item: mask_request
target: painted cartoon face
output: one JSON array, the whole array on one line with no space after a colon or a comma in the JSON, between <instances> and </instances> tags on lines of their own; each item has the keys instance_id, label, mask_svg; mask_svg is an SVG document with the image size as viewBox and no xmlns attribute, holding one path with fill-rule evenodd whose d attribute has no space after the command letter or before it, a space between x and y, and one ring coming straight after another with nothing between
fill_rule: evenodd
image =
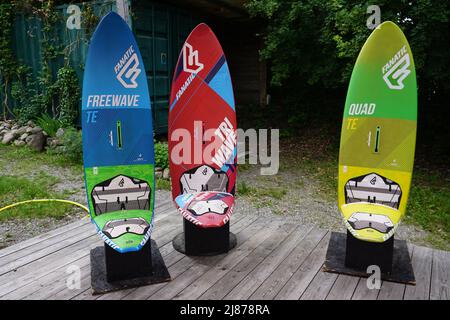
<instances>
[{"instance_id":1,"label":"painted cartoon face","mask_svg":"<svg viewBox=\"0 0 450 320\"><path fill-rule=\"evenodd\" d=\"M102 230L102 232L106 235L111 239L119 237L126 233L131 233L141 235L145 234L150 226L143 218L132 218L130 219L122 219L114 220L107 222Z\"/></svg>"}]
</instances>

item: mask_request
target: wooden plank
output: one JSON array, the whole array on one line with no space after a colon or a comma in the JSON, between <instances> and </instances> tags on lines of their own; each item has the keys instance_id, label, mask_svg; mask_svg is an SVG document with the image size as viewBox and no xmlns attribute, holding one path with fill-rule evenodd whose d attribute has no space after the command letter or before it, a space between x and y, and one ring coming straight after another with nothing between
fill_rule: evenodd
<instances>
[{"instance_id":1,"label":"wooden plank","mask_svg":"<svg viewBox=\"0 0 450 320\"><path fill-rule=\"evenodd\" d=\"M32 264L29 264L21 268L10 277L3 280L2 284L0 286L0 297L29 283L35 281L35 278L44 276L63 266L71 263L89 254L89 250L99 244L100 240L97 235L92 235L88 240L75 243L47 257L41 258Z\"/></svg>"},{"instance_id":2,"label":"wooden plank","mask_svg":"<svg viewBox=\"0 0 450 320\"><path fill-rule=\"evenodd\" d=\"M161 228L156 230L154 234L158 235L162 234L159 239L158 237L157 243L164 243L170 241L173 234L174 233L167 232L163 230ZM34 294L34 297L38 298L45 299L47 298L46 294L44 291L44 296L38 292ZM50 282L44 289L45 290L49 290L54 287L55 283L51 281ZM87 256L82 259L86 259L88 265L90 261L89 255L87 255ZM74 263L72 263L78 265L82 262L78 261ZM171 243L167 243L167 246L171 245ZM38 279L39 283L40 282L42 280ZM59 288L60 291L64 288ZM67 276L63 274L62 274L62 276ZM51 297L51 293L50 295L47 297ZM53 289L52 292L54 291Z\"/></svg>"},{"instance_id":3,"label":"wooden plank","mask_svg":"<svg viewBox=\"0 0 450 320\"><path fill-rule=\"evenodd\" d=\"M404 297L405 300L428 300L430 295L430 283L432 266L433 254L432 249L424 247L414 246L413 245L412 263L415 276L416 280L416 286L410 285L406 286Z\"/></svg>"},{"instance_id":4,"label":"wooden plank","mask_svg":"<svg viewBox=\"0 0 450 320\"><path fill-rule=\"evenodd\" d=\"M431 281L430 300L450 300L450 252L446 252L439 250L435 250L433 253L433 257L432 274Z\"/></svg>"},{"instance_id":5,"label":"wooden plank","mask_svg":"<svg viewBox=\"0 0 450 320\"><path fill-rule=\"evenodd\" d=\"M210 269L199 278L194 283L177 294L176 299L196 299L214 286L220 289L219 294L223 296L227 293L235 286L249 273L256 267L283 242L286 238L290 236L297 227L297 225L289 222L279 226L279 228L271 231L270 236L255 249L246 256L233 259L226 263L222 263Z\"/></svg>"},{"instance_id":6,"label":"wooden plank","mask_svg":"<svg viewBox=\"0 0 450 320\"><path fill-rule=\"evenodd\" d=\"M360 279L351 299L354 300L376 300L378 296L378 294L380 290L378 289L369 289L367 285L367 278L360 278Z\"/></svg>"},{"instance_id":7,"label":"wooden plank","mask_svg":"<svg viewBox=\"0 0 450 320\"><path fill-rule=\"evenodd\" d=\"M31 249L34 251L43 246L47 246L57 241L63 240L66 236L70 236L72 233L71 231L86 225L90 225L90 219L87 214L85 217L75 222L71 223L29 239L0 250L0 265L2 265L3 258L11 254L16 254L25 249ZM174 205L168 200L155 207L155 222L162 218L159 216L159 210L165 208L169 208ZM47 242L43 245L40 243L44 241Z\"/></svg>"},{"instance_id":8,"label":"wooden plank","mask_svg":"<svg viewBox=\"0 0 450 320\"><path fill-rule=\"evenodd\" d=\"M248 298L291 252L295 248L299 245L300 241L313 229L310 227L299 226L266 258L254 269L244 273L242 268L236 268L231 271L212 287L199 297L201 299L234 299L243 300Z\"/></svg>"},{"instance_id":9,"label":"wooden plank","mask_svg":"<svg viewBox=\"0 0 450 320\"><path fill-rule=\"evenodd\" d=\"M177 262L187 256L174 250L172 245L171 240L166 246L170 246L171 250L159 250L164 258L165 263L169 270L172 279L188 269L194 262L187 259L176 267L171 269L170 267ZM135 295L140 293L138 289L143 288L144 292L146 287L150 287L148 286L137 288L132 288L120 291L108 293L94 298L100 300L117 299L121 299L128 295L132 294L134 291L138 290L138 292L133 294ZM171 255L169 254L174 253L170 256L176 256L178 259L166 259L165 255ZM242 220L243 216L240 216L237 220ZM155 284L150 286L153 287L159 285ZM162 286L165 284L160 284L158 288ZM182 230L178 230L177 229L178 233Z\"/></svg>"},{"instance_id":10,"label":"wooden plank","mask_svg":"<svg viewBox=\"0 0 450 320\"><path fill-rule=\"evenodd\" d=\"M381 287L377 297L378 300L402 300L405 292L406 286L405 284L383 281L381 285ZM413 253L413 246L407 244L408 250L410 257L412 257Z\"/></svg>"},{"instance_id":11,"label":"wooden plank","mask_svg":"<svg viewBox=\"0 0 450 320\"><path fill-rule=\"evenodd\" d=\"M163 257L172 279L174 279L187 270L196 262L196 258L187 256L177 251L172 251L167 257ZM149 286L146 286L123 291L121 294L117 293L115 294L111 293L110 297L112 296L116 299L146 299L155 292L164 287L168 283L162 283ZM254 224L256 218L254 217L244 215L231 225L231 229L240 237L239 241L243 241L242 233L248 231ZM104 299L108 297L102 297L98 299ZM238 246L241 244L238 241Z\"/></svg>"},{"instance_id":12,"label":"wooden plank","mask_svg":"<svg viewBox=\"0 0 450 320\"><path fill-rule=\"evenodd\" d=\"M0 260L0 276L8 272L16 269L31 262L32 261L57 251L71 243L79 241L95 233L95 229L93 225L89 224L85 224L75 229L71 230L66 234L60 238L58 237L54 237L48 240L40 242L38 244L21 250L16 253L8 255Z\"/></svg>"},{"instance_id":13,"label":"wooden plank","mask_svg":"<svg viewBox=\"0 0 450 320\"><path fill-rule=\"evenodd\" d=\"M72 299L76 300L95 299L142 299L148 297L152 292L157 290L165 285L165 283L157 284L114 292L104 295L93 296L91 292L90 283L90 273L87 279L82 279L80 292L78 292L71 297L68 293L64 294L59 293L55 296L50 297L51 299L55 298ZM176 276L184 272L193 262L190 257L185 256L177 251L173 251L163 258L172 277ZM255 221L256 217L246 215L242 215L231 225L232 232L240 232L240 230L244 229ZM177 265L171 268L172 265L169 261ZM168 259L175 256L179 259ZM158 239L156 239L156 240L158 244ZM171 243L166 245L172 245Z\"/></svg>"},{"instance_id":14,"label":"wooden plank","mask_svg":"<svg viewBox=\"0 0 450 320\"><path fill-rule=\"evenodd\" d=\"M70 296L70 300L86 300L87 297L92 297L92 289L89 287L89 288L78 294L71 297ZM90 285L91 280L89 275L89 277L85 280L90 283L88 284Z\"/></svg>"},{"instance_id":15,"label":"wooden plank","mask_svg":"<svg viewBox=\"0 0 450 320\"><path fill-rule=\"evenodd\" d=\"M402 284L392 284L389 282L382 282L380 289L369 289L367 285L367 278L360 278L358 285L352 297L352 300L376 300L379 296L384 285L385 287L384 291L380 298L381 299L388 299L390 296L399 298L402 293L402 289ZM408 250L411 257L413 254L414 247L408 244Z\"/></svg>"},{"instance_id":16,"label":"wooden plank","mask_svg":"<svg viewBox=\"0 0 450 320\"><path fill-rule=\"evenodd\" d=\"M311 253L304 262L303 262L285 285L275 297L275 299L286 299L295 300L300 298L303 293L307 288L309 284L320 270L324 262L325 257L330 235L332 233L328 232L326 236L322 238L318 245Z\"/></svg>"},{"instance_id":17,"label":"wooden plank","mask_svg":"<svg viewBox=\"0 0 450 320\"><path fill-rule=\"evenodd\" d=\"M73 237L62 241L45 249L35 253L32 253L27 256L20 258L5 265L0 268L0 285L5 282L12 272L13 272L16 277L20 274L20 270L34 261L40 260L57 253L60 251L65 250L72 244L81 242L86 239L91 237L96 234L90 229L84 230L84 232Z\"/></svg>"},{"instance_id":18,"label":"wooden plank","mask_svg":"<svg viewBox=\"0 0 450 320\"><path fill-rule=\"evenodd\" d=\"M68 241L70 242L73 237L77 238L80 234L84 234L85 231L90 230L91 233L95 233L95 226L89 223L85 223L74 223L75 227L63 232L59 232L54 236L36 243L27 247L21 247L20 249L5 256L0 259L0 274L4 273L3 267L8 269L9 268L13 269L20 265L24 261L25 265L33 256L33 259L37 259L37 257L42 257L47 255L55 246L58 247L62 241ZM157 225L161 219L162 220L170 216L171 212L175 213L175 209L169 206L168 206L165 212L159 214L155 214L155 218L154 223ZM67 228L63 227L61 228L64 230Z\"/></svg>"},{"instance_id":19,"label":"wooden plank","mask_svg":"<svg viewBox=\"0 0 450 320\"><path fill-rule=\"evenodd\" d=\"M90 270L90 267L82 271L82 275L80 283L80 289L73 289L71 290L66 287L63 288L63 289L56 293L52 295L47 297L46 299L51 300L68 300L80 295L85 292L90 293L91 293L91 285Z\"/></svg>"},{"instance_id":20,"label":"wooden plank","mask_svg":"<svg viewBox=\"0 0 450 320\"><path fill-rule=\"evenodd\" d=\"M170 241L166 243L163 247L160 247L160 252L164 259L165 263L168 268L177 262L185 257L185 255L174 250L172 243L173 236L177 234L182 231L181 220L178 228L175 233L171 237ZM101 296L97 296L96 299L102 300L111 299L121 299L137 290L138 290L137 295L139 294L139 290L137 289L144 288L143 290L148 286L143 286L145 287L127 289L119 292L114 292L105 294ZM192 263L187 260L185 261L188 266L181 267L181 271L178 269L174 269L174 274L169 270L172 278L185 271ZM236 224L239 225L241 220L245 222L247 216L239 215L232 221L236 221L232 225ZM159 246L159 240L156 240L158 244ZM155 284L151 286L156 286Z\"/></svg>"},{"instance_id":21,"label":"wooden plank","mask_svg":"<svg viewBox=\"0 0 450 320\"><path fill-rule=\"evenodd\" d=\"M319 230L313 229L301 242L299 245L276 269L261 285L250 297L250 299L273 299L286 283L293 275L298 268L310 254L311 252L325 236L327 232L323 230Z\"/></svg>"},{"instance_id":22,"label":"wooden plank","mask_svg":"<svg viewBox=\"0 0 450 320\"><path fill-rule=\"evenodd\" d=\"M267 223L267 219L257 221L260 223L253 224L247 231L246 235L241 233L237 235L237 241L242 243L237 250L233 250L226 254L210 257L195 257L196 263L187 270L167 284L160 290L159 290L148 298L153 300L160 299L171 299L177 296L178 293L188 286L195 285L195 281L206 272L210 269L215 267L219 268L228 268L233 265L235 260L239 261L249 254L251 252L261 243L271 235L269 234L283 222L275 222Z\"/></svg>"},{"instance_id":23,"label":"wooden plank","mask_svg":"<svg viewBox=\"0 0 450 320\"><path fill-rule=\"evenodd\" d=\"M34 246L39 243L43 241L47 241L53 238L63 239L60 236L64 234L69 234L70 230L78 228L90 224L90 220L88 218L84 218L77 221L58 228L29 239L20 242L12 245L0 250L0 262L7 256L11 254L19 252L24 249Z\"/></svg>"},{"instance_id":24,"label":"wooden plank","mask_svg":"<svg viewBox=\"0 0 450 320\"><path fill-rule=\"evenodd\" d=\"M325 300L350 300L357 286L359 281L359 277L352 276L341 274L340 273L332 287Z\"/></svg>"},{"instance_id":25,"label":"wooden plank","mask_svg":"<svg viewBox=\"0 0 450 320\"><path fill-rule=\"evenodd\" d=\"M376 300L402 300L403 298L406 286L405 284L383 281L378 295Z\"/></svg>"},{"instance_id":26,"label":"wooden plank","mask_svg":"<svg viewBox=\"0 0 450 320\"><path fill-rule=\"evenodd\" d=\"M37 281L41 286L37 291L35 287L30 289L28 294L19 299L34 300L41 300L48 299L52 296L63 290L71 291L75 296L77 289L69 289L67 285L67 280L69 276L67 272L67 267L63 267L56 270L50 274L42 277ZM89 256L84 256L84 257L76 261L72 264L78 267L80 271L80 282L82 277L86 277L89 272L90 274L90 260ZM12 293L16 296L18 290L17 290ZM24 287L20 288L23 289Z\"/></svg>"},{"instance_id":27,"label":"wooden plank","mask_svg":"<svg viewBox=\"0 0 450 320\"><path fill-rule=\"evenodd\" d=\"M49 274L62 267L66 266L66 267L87 255L90 247L95 247L97 244L97 240L94 236L89 243L84 242L81 247L80 243L73 252L64 256L65 255L60 255L53 261L53 257L45 259L43 264L41 260L38 265L29 267L30 265L26 266L24 272L17 276L10 277L9 281L1 285L0 292L0 296L16 290L30 283L34 282L38 279Z\"/></svg>"},{"instance_id":28,"label":"wooden plank","mask_svg":"<svg viewBox=\"0 0 450 320\"><path fill-rule=\"evenodd\" d=\"M177 228L177 226L179 230L180 224L180 223L176 224L172 223L172 220L174 220L178 218L176 214L171 217L169 217L164 220L165 224L160 225L153 233L152 235L155 236L157 244L164 243L166 247L172 246L171 241L174 235L178 232ZM76 294L80 293L81 292L77 291ZM41 298L48 298L46 297L42 297L41 295ZM60 288L60 290L64 289L65 288ZM37 293L35 296L38 297ZM90 288L90 284L89 282L89 286ZM52 297L50 294L50 298Z\"/></svg>"},{"instance_id":29,"label":"wooden plank","mask_svg":"<svg viewBox=\"0 0 450 320\"><path fill-rule=\"evenodd\" d=\"M376 299L450 299L450 252L408 245L410 252L417 282L417 286L383 282L380 290L368 290L365 279L319 271L323 261L319 257L327 238L326 231L314 229L302 235L295 219L274 219L269 224L283 226L284 233L273 229L267 230L267 219L251 215L235 215L234 222L231 226L232 232L238 233L238 247L226 255L211 257L188 257L174 250L171 242L174 236L182 230L182 218L169 200L159 217L155 211L155 230L152 236L157 242L173 280L172 282L130 289L101 296L92 296L90 285L89 249L103 243L91 228L89 221L78 221L4 249L0 251L0 292L1 299L162 299L166 298L211 299L281 299ZM79 265L81 272L81 289L69 290L66 285L68 265Z\"/></svg>"},{"instance_id":30,"label":"wooden plank","mask_svg":"<svg viewBox=\"0 0 450 320\"><path fill-rule=\"evenodd\" d=\"M325 300L338 277L338 274L325 272L321 270L319 271L309 285L302 295L301 294L300 300Z\"/></svg>"}]
</instances>

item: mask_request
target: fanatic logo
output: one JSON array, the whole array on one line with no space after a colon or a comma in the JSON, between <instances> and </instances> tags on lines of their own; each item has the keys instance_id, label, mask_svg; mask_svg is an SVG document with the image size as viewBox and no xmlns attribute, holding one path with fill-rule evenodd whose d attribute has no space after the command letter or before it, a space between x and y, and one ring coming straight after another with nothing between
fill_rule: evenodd
<instances>
[{"instance_id":1,"label":"fanatic logo","mask_svg":"<svg viewBox=\"0 0 450 320\"><path fill-rule=\"evenodd\" d=\"M193 73L197 73L201 71L204 67L204 64L200 63L199 60L198 54L198 50L194 50L192 46L188 43L186 42L183 48L183 70L186 72Z\"/></svg>"},{"instance_id":2,"label":"fanatic logo","mask_svg":"<svg viewBox=\"0 0 450 320\"><path fill-rule=\"evenodd\" d=\"M383 78L386 83L390 89L398 90L402 90L404 87L403 80L412 72L408 69L410 65L410 58L405 45L382 67Z\"/></svg>"},{"instance_id":3,"label":"fanatic logo","mask_svg":"<svg viewBox=\"0 0 450 320\"><path fill-rule=\"evenodd\" d=\"M138 86L136 79L139 75L141 73L141 69L139 67L139 62L138 57L134 50L133 46L130 46L116 65L114 69L115 73L116 73L116 77L121 84L126 88L137 88Z\"/></svg>"}]
</instances>

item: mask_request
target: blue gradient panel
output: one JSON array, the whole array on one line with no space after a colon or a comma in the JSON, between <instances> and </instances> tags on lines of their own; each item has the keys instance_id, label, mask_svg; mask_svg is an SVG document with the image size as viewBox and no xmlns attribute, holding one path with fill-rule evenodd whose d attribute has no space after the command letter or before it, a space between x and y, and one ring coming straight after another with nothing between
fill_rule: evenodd
<instances>
[{"instance_id":1,"label":"blue gradient panel","mask_svg":"<svg viewBox=\"0 0 450 320\"><path fill-rule=\"evenodd\" d=\"M232 86L231 79L227 63L225 62L216 73L209 82L209 86L226 101L229 106L235 111L235 105Z\"/></svg>"},{"instance_id":2,"label":"blue gradient panel","mask_svg":"<svg viewBox=\"0 0 450 320\"><path fill-rule=\"evenodd\" d=\"M146 76L142 58L132 32L122 18L115 13L111 12L102 19L92 38L87 59L83 85L82 108L83 143L83 155L85 167L136 164L154 164L152 116ZM117 120L121 122L123 147L118 149ZM121 78L125 85L118 79L121 69L124 69ZM138 63L132 58L135 53ZM133 61L127 67L127 61ZM112 106L115 100L116 105Z\"/></svg>"}]
</instances>

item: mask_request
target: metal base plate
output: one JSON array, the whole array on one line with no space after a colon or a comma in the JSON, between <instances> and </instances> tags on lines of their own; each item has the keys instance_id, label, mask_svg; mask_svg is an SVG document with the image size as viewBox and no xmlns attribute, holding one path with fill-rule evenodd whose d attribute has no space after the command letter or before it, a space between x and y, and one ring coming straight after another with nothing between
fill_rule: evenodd
<instances>
[{"instance_id":1,"label":"metal base plate","mask_svg":"<svg viewBox=\"0 0 450 320\"><path fill-rule=\"evenodd\" d=\"M92 249L90 253L91 269L91 286L93 291L93 295L106 293L125 289L135 287L170 281L171 278L155 240L149 240L151 243L151 248L152 274L149 276L135 278L110 282L107 281L105 257L105 249L103 246Z\"/></svg>"},{"instance_id":2,"label":"metal base plate","mask_svg":"<svg viewBox=\"0 0 450 320\"><path fill-rule=\"evenodd\" d=\"M346 250L346 234L336 232L332 232L330 239L326 256L326 260L322 270L327 272L338 273L362 277L368 277L372 274L369 274L364 270L350 268L345 266ZM405 240L399 240L395 239L394 244L392 261L393 261L391 273L381 273L381 279L388 281L415 285L416 282L407 245Z\"/></svg>"}]
</instances>

